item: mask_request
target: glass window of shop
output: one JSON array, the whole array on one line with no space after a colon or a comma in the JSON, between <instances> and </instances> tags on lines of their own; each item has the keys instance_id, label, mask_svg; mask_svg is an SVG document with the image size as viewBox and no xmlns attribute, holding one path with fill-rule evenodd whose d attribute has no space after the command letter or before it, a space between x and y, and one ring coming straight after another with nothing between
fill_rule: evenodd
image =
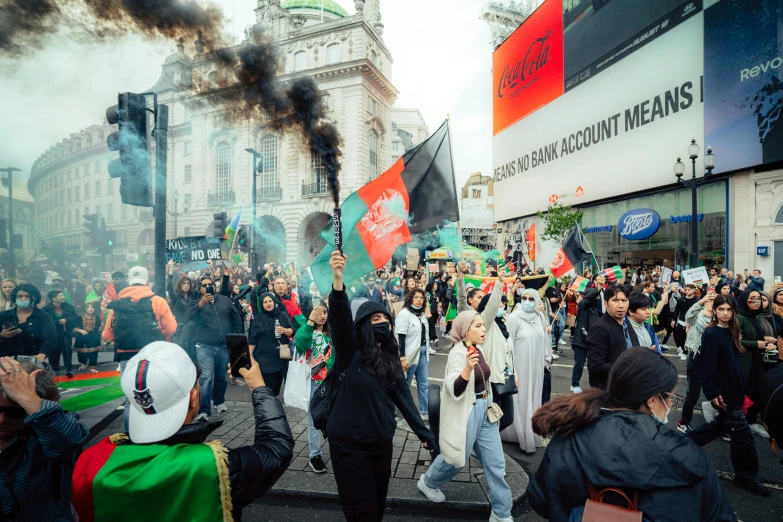
<instances>
[{"instance_id":1,"label":"glass window of shop","mask_svg":"<svg viewBox=\"0 0 783 522\"><path fill-rule=\"evenodd\" d=\"M678 269L689 267L691 244L691 210L692 196L690 190L677 190L643 196L583 209L582 227L586 238L592 248L600 268L619 264L628 266L663 265ZM719 268L726 266L726 182L717 182L699 187L697 194L697 212L701 219L698 224L700 265ZM660 229L652 236L643 240L629 240L619 236L618 223L621 216L628 211L646 208L655 210L660 218ZM611 232L606 229L593 231L591 229L611 226Z\"/></svg>"}]
</instances>

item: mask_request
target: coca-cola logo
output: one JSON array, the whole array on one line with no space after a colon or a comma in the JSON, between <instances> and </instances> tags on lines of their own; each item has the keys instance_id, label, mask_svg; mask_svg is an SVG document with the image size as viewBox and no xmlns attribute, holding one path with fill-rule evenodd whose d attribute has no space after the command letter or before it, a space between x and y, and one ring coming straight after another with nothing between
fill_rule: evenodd
<instances>
[{"instance_id":1,"label":"coca-cola logo","mask_svg":"<svg viewBox=\"0 0 783 522\"><path fill-rule=\"evenodd\" d=\"M531 43L523 59L515 64L507 64L504 69L503 73L498 84L497 93L498 98L502 98L506 94L511 91L524 82L533 75L547 63L550 47L547 41L550 37L552 32L550 28L543 37L539 37Z\"/></svg>"},{"instance_id":2,"label":"coca-cola logo","mask_svg":"<svg viewBox=\"0 0 783 522\"><path fill-rule=\"evenodd\" d=\"M660 226L660 218L656 211L649 209L635 209L624 214L620 218L618 224L619 235L628 240L640 240L649 238L657 232Z\"/></svg>"}]
</instances>

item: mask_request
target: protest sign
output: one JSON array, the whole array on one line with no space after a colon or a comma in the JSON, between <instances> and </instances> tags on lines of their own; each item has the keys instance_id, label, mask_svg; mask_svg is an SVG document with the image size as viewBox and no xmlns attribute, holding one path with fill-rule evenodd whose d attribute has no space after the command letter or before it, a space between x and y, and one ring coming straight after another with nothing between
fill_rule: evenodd
<instances>
[{"instance_id":1,"label":"protest sign","mask_svg":"<svg viewBox=\"0 0 783 522\"><path fill-rule=\"evenodd\" d=\"M183 237L166 241L166 262L172 259L175 263L184 264L195 262L218 261L223 261L221 246L224 239L222 238L202 236L195 236L191 237Z\"/></svg>"},{"instance_id":2,"label":"protest sign","mask_svg":"<svg viewBox=\"0 0 783 522\"><path fill-rule=\"evenodd\" d=\"M658 282L658 287L663 288L666 283L670 283L672 278L673 270L667 267L663 267L661 276Z\"/></svg>"},{"instance_id":3,"label":"protest sign","mask_svg":"<svg viewBox=\"0 0 783 522\"><path fill-rule=\"evenodd\" d=\"M701 285L707 283L709 280L709 274L704 266L681 271L681 273L685 284L690 284Z\"/></svg>"}]
</instances>

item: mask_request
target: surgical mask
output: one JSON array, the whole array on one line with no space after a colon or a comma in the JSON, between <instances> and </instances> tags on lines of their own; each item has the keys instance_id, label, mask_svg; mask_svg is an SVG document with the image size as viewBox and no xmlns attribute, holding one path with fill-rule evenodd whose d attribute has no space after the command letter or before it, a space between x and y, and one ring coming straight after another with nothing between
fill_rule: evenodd
<instances>
[{"instance_id":1,"label":"surgical mask","mask_svg":"<svg viewBox=\"0 0 783 522\"><path fill-rule=\"evenodd\" d=\"M390 327L389 322L385 321L384 322L378 323L372 325L374 339L379 342L383 342L387 340L391 335L391 331Z\"/></svg>"},{"instance_id":2,"label":"surgical mask","mask_svg":"<svg viewBox=\"0 0 783 522\"><path fill-rule=\"evenodd\" d=\"M525 289L524 288L520 288L519 290L518 288L516 292L518 296L522 296L524 292Z\"/></svg>"},{"instance_id":3,"label":"surgical mask","mask_svg":"<svg viewBox=\"0 0 783 522\"><path fill-rule=\"evenodd\" d=\"M27 299L25 300L21 299L17 299L15 303L18 308L26 309L30 307L31 305L31 300Z\"/></svg>"},{"instance_id":4,"label":"surgical mask","mask_svg":"<svg viewBox=\"0 0 783 522\"><path fill-rule=\"evenodd\" d=\"M423 307L420 305L419 306L411 304L411 308L415 310L419 310Z\"/></svg>"},{"instance_id":5,"label":"surgical mask","mask_svg":"<svg viewBox=\"0 0 783 522\"><path fill-rule=\"evenodd\" d=\"M666 404L666 402L662 396L663 395L659 395L666 409L666 412L663 419L661 420L657 415L653 409L652 414L653 417L658 423L666 425L668 422L668 417L671 410Z\"/></svg>"},{"instance_id":6,"label":"surgical mask","mask_svg":"<svg viewBox=\"0 0 783 522\"><path fill-rule=\"evenodd\" d=\"M496 318L503 318L505 314L505 310L502 308L500 309L499 309L496 315Z\"/></svg>"},{"instance_id":7,"label":"surgical mask","mask_svg":"<svg viewBox=\"0 0 783 522\"><path fill-rule=\"evenodd\" d=\"M521 304L522 310L526 312L531 312L535 310L536 305L534 301L522 301Z\"/></svg>"}]
</instances>

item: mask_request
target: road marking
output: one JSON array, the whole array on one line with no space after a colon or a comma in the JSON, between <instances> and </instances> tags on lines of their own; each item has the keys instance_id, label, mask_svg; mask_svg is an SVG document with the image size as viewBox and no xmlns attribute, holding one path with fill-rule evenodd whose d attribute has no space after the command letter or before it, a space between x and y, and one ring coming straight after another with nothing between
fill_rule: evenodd
<instances>
[{"instance_id":1,"label":"road marking","mask_svg":"<svg viewBox=\"0 0 783 522\"><path fill-rule=\"evenodd\" d=\"M572 368L573 368L573 365L567 365L554 363L550 365L553 367ZM687 379L687 376L683 375L678 375L679 378L683 379Z\"/></svg>"}]
</instances>

